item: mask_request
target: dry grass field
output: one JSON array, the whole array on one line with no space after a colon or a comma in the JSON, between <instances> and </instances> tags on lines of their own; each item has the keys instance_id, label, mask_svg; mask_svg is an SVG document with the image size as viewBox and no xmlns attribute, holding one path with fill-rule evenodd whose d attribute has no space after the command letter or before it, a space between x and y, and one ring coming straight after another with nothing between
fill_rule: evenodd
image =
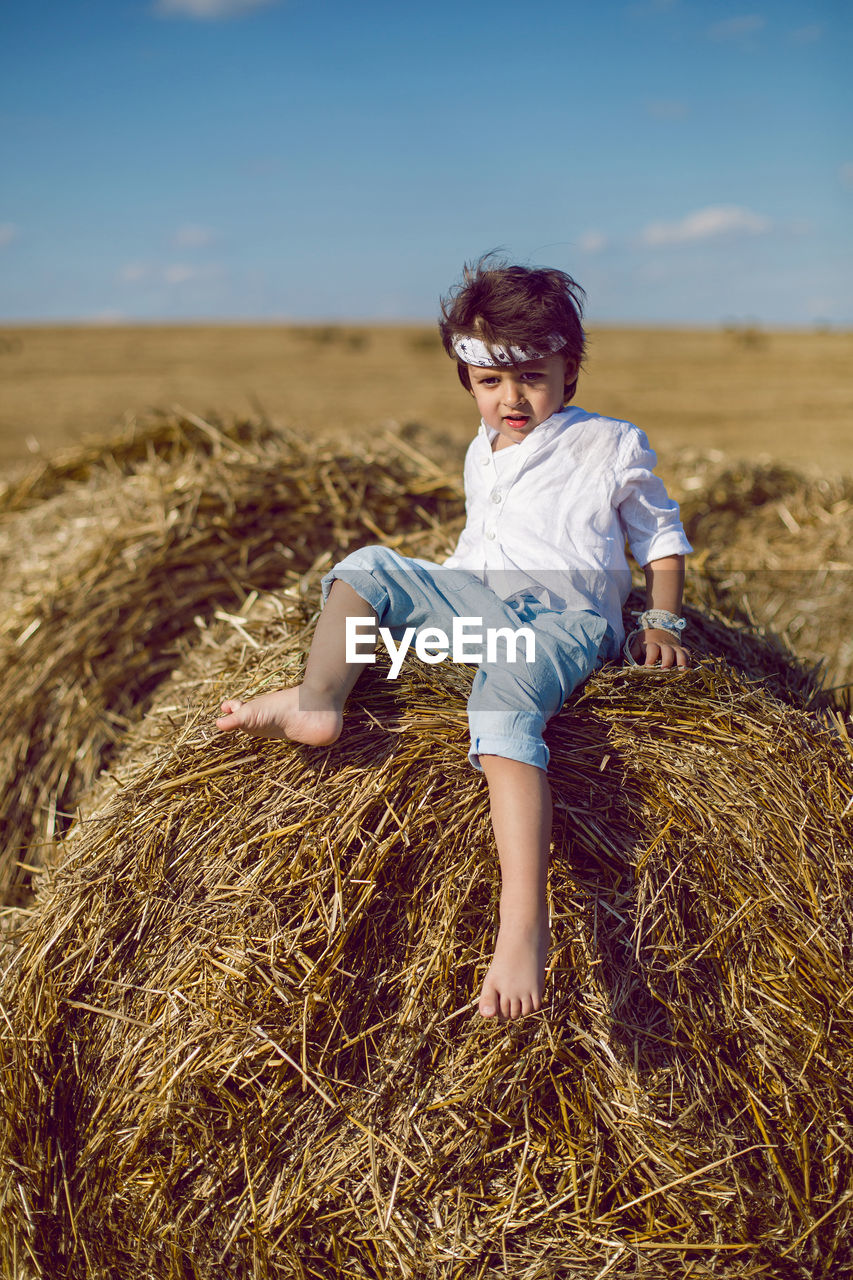
<instances>
[{"instance_id":1,"label":"dry grass field","mask_svg":"<svg viewBox=\"0 0 853 1280\"><path fill-rule=\"evenodd\" d=\"M389 419L405 425L422 450L441 460L454 461L471 435L475 419L433 329L425 327L191 325L167 327L33 327L0 329L0 474L20 469L38 446L45 452L112 429L123 417L177 404L199 414L263 413L313 439L320 435L342 442L354 438L371 445ZM576 401L586 407L635 421L647 431L665 466L669 452L689 446L753 460L763 457L828 474L853 473L853 379L853 334L838 332L760 332L755 330L597 329L591 334L588 358Z\"/></svg>"}]
</instances>

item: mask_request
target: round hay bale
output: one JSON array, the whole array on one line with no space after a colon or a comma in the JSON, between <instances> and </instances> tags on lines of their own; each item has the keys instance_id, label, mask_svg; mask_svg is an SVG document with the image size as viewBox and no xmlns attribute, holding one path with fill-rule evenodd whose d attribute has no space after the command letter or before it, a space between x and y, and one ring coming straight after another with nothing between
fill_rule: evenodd
<instances>
[{"instance_id":1,"label":"round hay bale","mask_svg":"<svg viewBox=\"0 0 853 1280\"><path fill-rule=\"evenodd\" d=\"M61 452L0 493L0 565L3 569L3 612L0 628L0 901L19 905L27 900L30 874L65 828L74 807L148 706L157 687L179 660L185 639L219 610L238 611L255 590L277 587L289 573L309 574L353 547L378 538L410 553L440 558L454 543L463 505L457 481L400 436L388 435L383 456L339 454L321 441L306 442L263 421L211 422L177 411L129 423L115 438ZM769 511L774 535L752 529L772 497L807 483L791 473L738 465L704 464L686 457L673 463L687 490L686 519L700 550L688 587L693 635L788 701L818 704L819 678L796 658L827 658L834 679L847 670L849 638L842 623L851 592L851 572L811 572L791 598L787 573L742 572L756 546L779 560L778 515ZM802 524L804 501L821 536L802 543L816 566L821 554L843 554L853 510L840 489L814 484L800 504L786 499ZM702 546L705 528L727 549Z\"/></svg>"},{"instance_id":2,"label":"round hay bale","mask_svg":"<svg viewBox=\"0 0 853 1280\"><path fill-rule=\"evenodd\" d=\"M853 612L853 478L808 476L774 463L760 464L685 454L674 460L675 484L687 533L697 553L691 560L692 603L708 605L742 623L773 630L802 661L824 667L825 682L849 708L853 699L853 642L849 631Z\"/></svg>"},{"instance_id":3,"label":"round hay bale","mask_svg":"<svg viewBox=\"0 0 853 1280\"><path fill-rule=\"evenodd\" d=\"M5 903L18 901L46 847L63 831L70 813L179 659L181 640L218 609L238 610L253 590L277 587L290 572L303 573L356 545L383 537L392 544L404 534L415 549L419 533L435 541L436 526L452 539L450 519L462 509L455 485L424 460L420 465L390 448L384 458L336 453L321 443L304 444L261 423L212 424L197 418L171 416L130 428L116 439L61 455L6 491L0 507L0 563L4 564L3 613L0 623L0 895Z\"/></svg>"},{"instance_id":4,"label":"round hay bale","mask_svg":"<svg viewBox=\"0 0 853 1280\"><path fill-rule=\"evenodd\" d=\"M466 763L465 668L408 663L398 682L371 667L349 705L342 741L324 750L210 734L218 699L298 679L309 616L301 604L263 601L203 635L138 728L112 782L98 790L42 887L39 904L3 976L0 1260L6 1274L73 1280L219 1280L223 1277L438 1277L833 1276L853 1269L853 849L853 763L842 720L808 716L718 663L652 677L612 668L596 675L548 727L557 818L550 881L553 940L546 1008L512 1027L482 1022L473 1010L494 937L498 883L483 782Z\"/></svg>"}]
</instances>

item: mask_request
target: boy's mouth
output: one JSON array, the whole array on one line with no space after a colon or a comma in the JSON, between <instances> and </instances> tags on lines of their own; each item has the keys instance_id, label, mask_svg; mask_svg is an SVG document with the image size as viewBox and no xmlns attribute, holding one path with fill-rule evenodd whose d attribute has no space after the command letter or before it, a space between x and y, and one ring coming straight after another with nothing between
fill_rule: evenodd
<instances>
[{"instance_id":1,"label":"boy's mouth","mask_svg":"<svg viewBox=\"0 0 853 1280\"><path fill-rule=\"evenodd\" d=\"M519 429L526 425L529 420L529 415L513 415L503 418L506 424L515 429Z\"/></svg>"}]
</instances>

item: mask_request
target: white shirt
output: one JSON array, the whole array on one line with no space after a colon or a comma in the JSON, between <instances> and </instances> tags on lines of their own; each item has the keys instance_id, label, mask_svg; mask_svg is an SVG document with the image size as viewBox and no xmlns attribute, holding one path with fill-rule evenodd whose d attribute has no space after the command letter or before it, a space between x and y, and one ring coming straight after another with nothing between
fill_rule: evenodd
<instances>
[{"instance_id":1,"label":"white shirt","mask_svg":"<svg viewBox=\"0 0 853 1280\"><path fill-rule=\"evenodd\" d=\"M633 424L592 414L572 405L541 423L521 442L493 453L492 444L498 432L482 423L466 454L464 473L467 521L454 552L444 566L473 571L503 599L532 595L555 610L592 609L609 623L618 646L623 642L622 607L632 585L625 547L626 539L639 565L666 556L691 552L675 502L670 499L660 478L652 474L656 459L644 433Z\"/></svg>"}]
</instances>

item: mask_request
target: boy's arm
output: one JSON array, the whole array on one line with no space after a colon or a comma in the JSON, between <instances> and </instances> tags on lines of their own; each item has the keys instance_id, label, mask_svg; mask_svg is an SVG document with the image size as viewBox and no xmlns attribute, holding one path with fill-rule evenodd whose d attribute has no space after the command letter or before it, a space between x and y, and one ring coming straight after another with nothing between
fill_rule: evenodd
<instances>
[{"instance_id":1,"label":"boy's arm","mask_svg":"<svg viewBox=\"0 0 853 1280\"><path fill-rule=\"evenodd\" d=\"M680 617L681 613L685 566L684 555L671 555L649 562L644 568L646 583L646 609L663 609ZM646 628L636 636L631 645L631 651L638 664L648 666L659 665L664 668L690 666L690 654L676 634L662 629Z\"/></svg>"}]
</instances>

